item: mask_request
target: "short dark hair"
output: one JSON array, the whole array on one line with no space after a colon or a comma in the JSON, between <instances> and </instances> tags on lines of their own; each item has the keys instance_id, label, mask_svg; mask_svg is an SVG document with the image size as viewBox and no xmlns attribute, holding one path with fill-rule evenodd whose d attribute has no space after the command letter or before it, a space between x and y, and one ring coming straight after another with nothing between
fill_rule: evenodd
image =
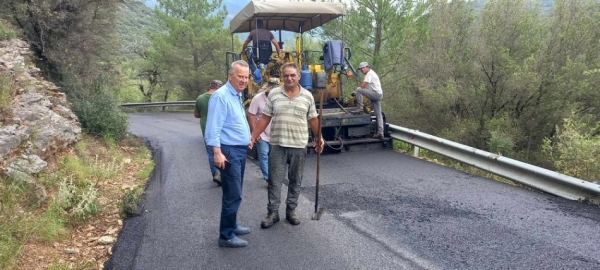
<instances>
[{"instance_id":1,"label":"short dark hair","mask_svg":"<svg viewBox=\"0 0 600 270\"><path fill-rule=\"evenodd\" d=\"M262 28L263 26L263 21L259 19L257 19L256 22L256 24L258 28Z\"/></svg>"}]
</instances>

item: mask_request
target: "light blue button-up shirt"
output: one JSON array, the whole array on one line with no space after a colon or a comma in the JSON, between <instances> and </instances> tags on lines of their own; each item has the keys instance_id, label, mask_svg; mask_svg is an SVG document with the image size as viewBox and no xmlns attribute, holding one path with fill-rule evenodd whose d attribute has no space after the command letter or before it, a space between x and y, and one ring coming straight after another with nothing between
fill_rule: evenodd
<instances>
[{"instance_id":1,"label":"light blue button-up shirt","mask_svg":"<svg viewBox=\"0 0 600 270\"><path fill-rule=\"evenodd\" d=\"M209 101L209 108L207 121L205 138L208 145L212 146L221 147L221 144L228 145L249 145L250 141L250 130L247 121L245 109L243 105L241 96L228 81L227 83L213 93Z\"/></svg>"}]
</instances>

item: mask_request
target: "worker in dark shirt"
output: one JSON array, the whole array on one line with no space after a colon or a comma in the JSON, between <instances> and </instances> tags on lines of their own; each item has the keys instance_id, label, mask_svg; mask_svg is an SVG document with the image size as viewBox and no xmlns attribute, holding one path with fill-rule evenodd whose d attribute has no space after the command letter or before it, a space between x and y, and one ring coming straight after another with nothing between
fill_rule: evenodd
<instances>
[{"instance_id":1,"label":"worker in dark shirt","mask_svg":"<svg viewBox=\"0 0 600 270\"><path fill-rule=\"evenodd\" d=\"M281 58L280 53L280 48L279 44L272 33L268 30L263 28L264 26L262 20L257 20L256 22L257 28L251 31L249 34L242 47L242 53L245 51L251 40L253 43L252 45L255 51L257 50L259 40L270 40L274 45L276 49L277 56Z\"/></svg>"}]
</instances>

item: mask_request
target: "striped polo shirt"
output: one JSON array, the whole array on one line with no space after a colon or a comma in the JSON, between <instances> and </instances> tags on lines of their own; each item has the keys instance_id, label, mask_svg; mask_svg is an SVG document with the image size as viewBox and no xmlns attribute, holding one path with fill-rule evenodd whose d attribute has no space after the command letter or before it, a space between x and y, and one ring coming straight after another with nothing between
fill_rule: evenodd
<instances>
[{"instance_id":1,"label":"striped polo shirt","mask_svg":"<svg viewBox=\"0 0 600 270\"><path fill-rule=\"evenodd\" d=\"M292 99L283 91L283 85L271 90L268 96L266 104L263 110L263 114L271 116L271 137L270 144L284 147L297 148L305 148L308 141L308 120L318 116L315 106L314 98L310 92L300 86L300 93Z\"/></svg>"}]
</instances>

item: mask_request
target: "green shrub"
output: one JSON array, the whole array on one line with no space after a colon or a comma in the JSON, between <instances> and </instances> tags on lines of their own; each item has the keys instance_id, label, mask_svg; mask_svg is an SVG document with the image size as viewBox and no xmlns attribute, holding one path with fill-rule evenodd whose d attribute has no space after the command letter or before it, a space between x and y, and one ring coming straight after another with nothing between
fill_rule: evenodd
<instances>
[{"instance_id":1,"label":"green shrub","mask_svg":"<svg viewBox=\"0 0 600 270\"><path fill-rule=\"evenodd\" d=\"M111 138L118 141L125 136L127 130L128 120L127 115L120 110L118 102L114 94L108 90L104 89L101 89L84 100L78 100L75 104L75 111L83 128L89 133L101 138Z\"/></svg>"},{"instance_id":2,"label":"green shrub","mask_svg":"<svg viewBox=\"0 0 600 270\"><path fill-rule=\"evenodd\" d=\"M0 41L14 39L12 38L16 38L16 32L11 28L9 26L5 21L1 20L0 21Z\"/></svg>"},{"instance_id":3,"label":"green shrub","mask_svg":"<svg viewBox=\"0 0 600 270\"><path fill-rule=\"evenodd\" d=\"M489 137L487 141L487 150L490 152L509 157L515 158L516 139L522 136L519 130L513 120L508 114L503 114L505 115L498 116L489 120L487 124L487 128L489 131Z\"/></svg>"},{"instance_id":4,"label":"green shrub","mask_svg":"<svg viewBox=\"0 0 600 270\"><path fill-rule=\"evenodd\" d=\"M505 156L514 157L514 151L515 143L513 139L505 132L501 130L494 130L490 132L490 137L487 143L489 151L490 152Z\"/></svg>"},{"instance_id":5,"label":"green shrub","mask_svg":"<svg viewBox=\"0 0 600 270\"><path fill-rule=\"evenodd\" d=\"M97 200L98 196L97 190L92 183L87 183L83 186L79 186L69 179L65 179L59 183L59 187L55 202L57 206L64 210L71 217L77 218L81 220L85 220L99 210L99 205Z\"/></svg>"},{"instance_id":6,"label":"green shrub","mask_svg":"<svg viewBox=\"0 0 600 270\"><path fill-rule=\"evenodd\" d=\"M121 210L120 212L122 218L126 218L139 215L141 214L141 209L139 208L140 204L143 200L144 188L143 186L137 186L132 189L127 191L123 196L119 206Z\"/></svg>"},{"instance_id":7,"label":"green shrub","mask_svg":"<svg viewBox=\"0 0 600 270\"><path fill-rule=\"evenodd\" d=\"M579 121L575 120L571 117L564 120L564 124L562 128L557 127L557 132L552 138L543 140L542 151L552 162L558 171L571 176L591 181L600 181L600 147L600 136L592 134L589 130L589 126Z\"/></svg>"}]
</instances>

